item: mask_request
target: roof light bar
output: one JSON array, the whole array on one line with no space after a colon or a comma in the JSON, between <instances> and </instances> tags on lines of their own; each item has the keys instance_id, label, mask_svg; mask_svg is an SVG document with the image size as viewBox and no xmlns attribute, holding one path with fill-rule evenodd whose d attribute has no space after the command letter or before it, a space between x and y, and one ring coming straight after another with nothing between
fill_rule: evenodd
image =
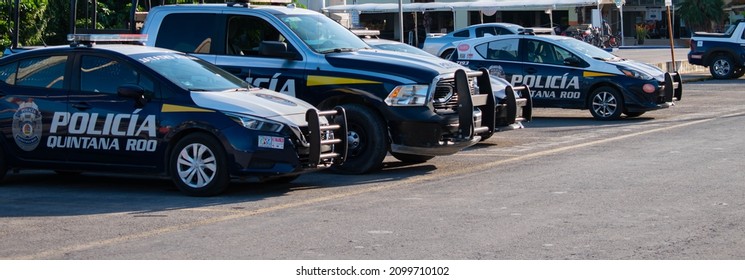
<instances>
[{"instance_id":1,"label":"roof light bar","mask_svg":"<svg viewBox=\"0 0 745 280\"><path fill-rule=\"evenodd\" d=\"M148 37L147 34L67 34L67 40L74 43L77 42L116 42L140 42L145 43Z\"/></svg>"}]
</instances>

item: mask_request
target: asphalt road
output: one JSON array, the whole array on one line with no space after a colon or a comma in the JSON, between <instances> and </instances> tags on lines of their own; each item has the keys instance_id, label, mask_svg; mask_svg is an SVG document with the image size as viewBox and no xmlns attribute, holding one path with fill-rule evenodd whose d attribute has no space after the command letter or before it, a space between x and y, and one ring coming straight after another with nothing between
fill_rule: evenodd
<instances>
[{"instance_id":1,"label":"asphalt road","mask_svg":"<svg viewBox=\"0 0 745 280\"><path fill-rule=\"evenodd\" d=\"M745 255L745 134L741 128L745 118L742 79L730 81L708 81L685 84L684 99L672 108L648 113L639 118L608 122L594 121L586 110L536 109L536 118L522 130L499 133L492 138L455 156L439 157L421 165L403 165L388 157L385 170L365 176L345 176L324 172L304 175L292 184L275 185L236 181L222 197L189 198L176 191L166 179L141 176L101 174L62 176L50 172L28 171L8 175L0 188L0 259L419 259L744 259Z\"/></svg>"}]
</instances>

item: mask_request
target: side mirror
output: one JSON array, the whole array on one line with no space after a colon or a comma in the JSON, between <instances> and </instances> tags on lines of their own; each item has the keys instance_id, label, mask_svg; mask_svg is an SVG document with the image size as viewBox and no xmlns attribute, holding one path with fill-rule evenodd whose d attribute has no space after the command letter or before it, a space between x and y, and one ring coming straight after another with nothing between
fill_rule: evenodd
<instances>
[{"instance_id":1,"label":"side mirror","mask_svg":"<svg viewBox=\"0 0 745 280\"><path fill-rule=\"evenodd\" d=\"M131 84L125 84L118 87L117 90L118 96L126 98L130 98L135 100L136 108L142 108L147 102L145 95L145 90L141 87L137 85Z\"/></svg>"},{"instance_id":2,"label":"side mirror","mask_svg":"<svg viewBox=\"0 0 745 280\"><path fill-rule=\"evenodd\" d=\"M273 57L277 57L289 59L298 59L299 55L296 51L288 51L287 44L283 42L275 41L262 41L259 46L259 51L260 55Z\"/></svg>"},{"instance_id":3,"label":"side mirror","mask_svg":"<svg viewBox=\"0 0 745 280\"><path fill-rule=\"evenodd\" d=\"M563 64L569 66L580 66L582 62L581 61L581 60L576 57L569 57L565 59L564 58Z\"/></svg>"}]
</instances>

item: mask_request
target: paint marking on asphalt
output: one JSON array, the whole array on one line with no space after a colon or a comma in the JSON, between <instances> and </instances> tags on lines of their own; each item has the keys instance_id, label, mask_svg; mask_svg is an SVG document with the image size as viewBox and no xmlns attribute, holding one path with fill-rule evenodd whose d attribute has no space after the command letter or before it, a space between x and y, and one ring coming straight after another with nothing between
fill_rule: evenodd
<instances>
[{"instance_id":1,"label":"paint marking on asphalt","mask_svg":"<svg viewBox=\"0 0 745 280\"><path fill-rule=\"evenodd\" d=\"M418 182L433 180L440 178L460 175L470 172L483 170L506 164L564 152L585 147L592 146L625 139L647 134L694 125L715 120L719 118L705 119L618 136L574 145L556 148L515 157L472 166L467 169L455 169L434 174L422 175L413 177L383 185L367 187L319 197L252 210L242 211L229 211L230 215L201 220L194 222L160 228L122 236L48 250L28 255L10 257L9 259L34 259L59 258L67 253L92 249L109 245L127 242L132 240L146 238L169 233L232 220L254 216L277 211L346 198L358 195L406 186L410 186Z\"/></svg>"}]
</instances>

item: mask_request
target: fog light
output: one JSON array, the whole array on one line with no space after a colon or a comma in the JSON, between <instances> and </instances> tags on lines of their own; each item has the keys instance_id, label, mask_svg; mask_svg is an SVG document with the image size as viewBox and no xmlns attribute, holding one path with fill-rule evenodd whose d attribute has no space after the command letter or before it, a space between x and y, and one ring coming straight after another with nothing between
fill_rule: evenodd
<instances>
[{"instance_id":1,"label":"fog light","mask_svg":"<svg viewBox=\"0 0 745 280\"><path fill-rule=\"evenodd\" d=\"M644 84L642 88L645 93L654 93L656 89L656 87L654 85L650 84Z\"/></svg>"}]
</instances>

